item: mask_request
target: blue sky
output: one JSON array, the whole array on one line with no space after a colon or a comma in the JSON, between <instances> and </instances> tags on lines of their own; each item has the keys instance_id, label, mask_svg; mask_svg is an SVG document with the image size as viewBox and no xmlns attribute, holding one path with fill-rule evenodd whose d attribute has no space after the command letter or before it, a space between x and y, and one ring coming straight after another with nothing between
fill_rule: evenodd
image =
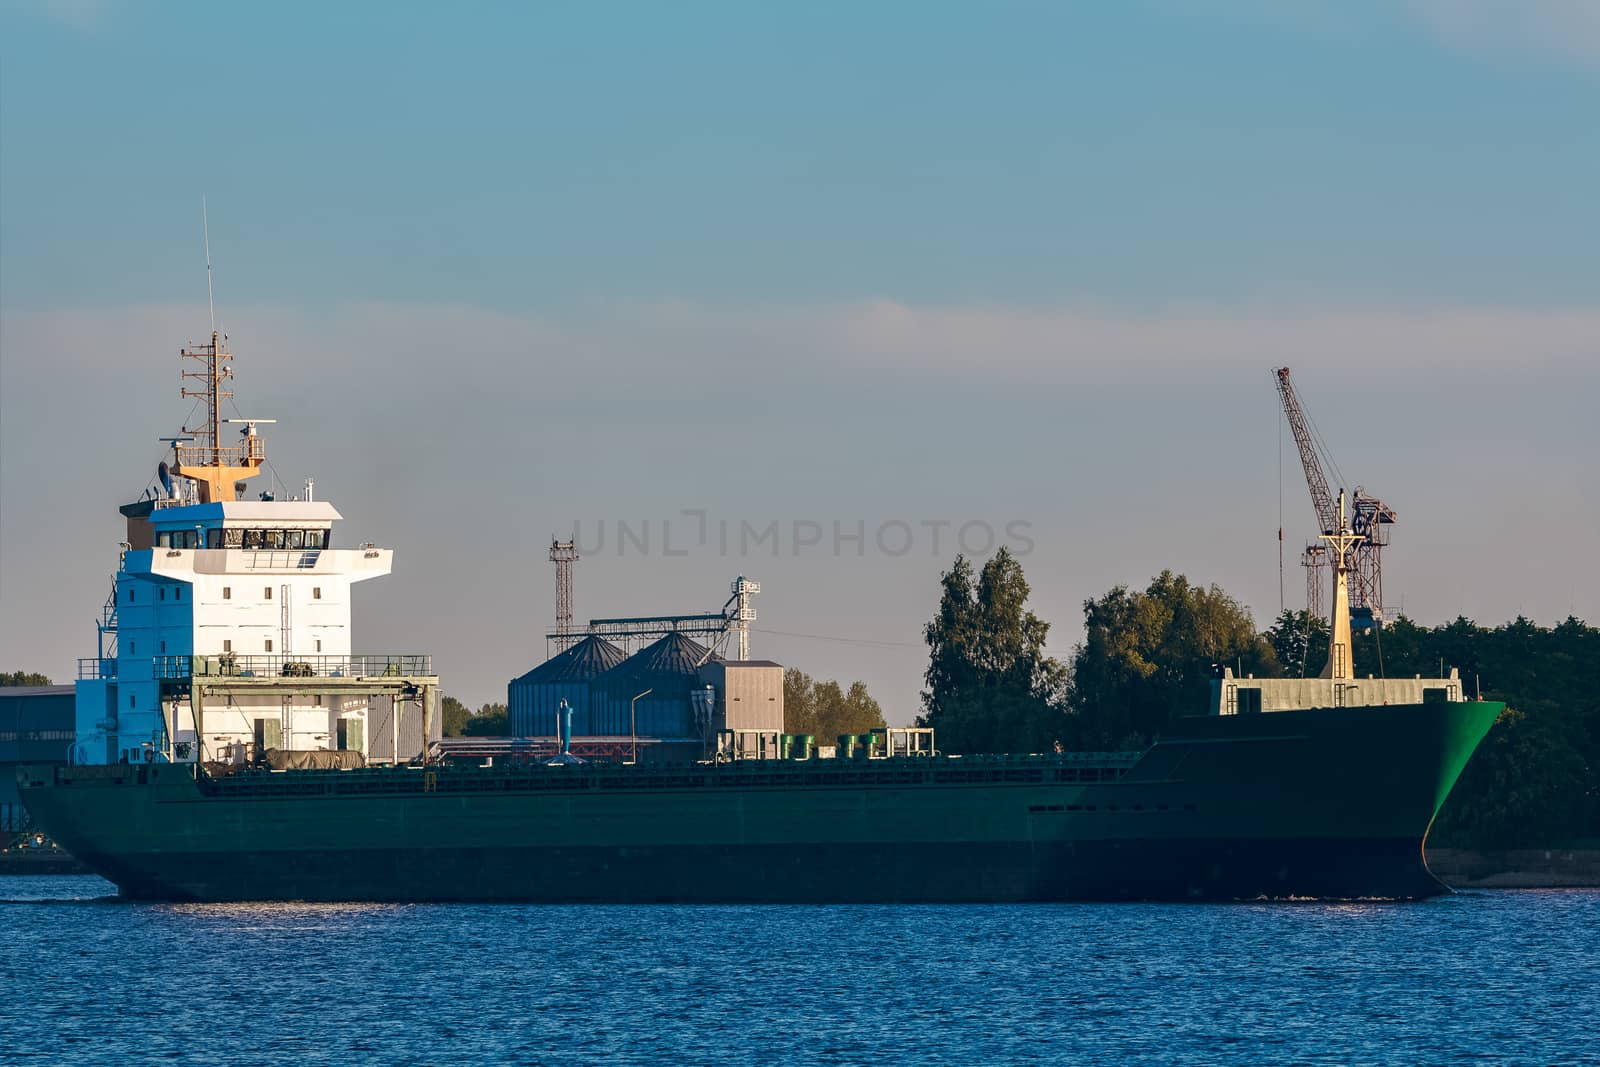
<instances>
[{"instance_id":1,"label":"blue sky","mask_svg":"<svg viewBox=\"0 0 1600 1067\"><path fill-rule=\"evenodd\" d=\"M1389 581L1419 618L1596 615L1592 554L1600 330L1600 6L1584 0L973 4L152 5L82 1L9 3L0 15L0 649L61 676L86 646L116 540L114 504L139 492L180 409L172 350L205 327L198 200L208 197L220 312L240 355L240 403L282 418L271 446L287 481L314 474L361 534L401 549L396 576L363 595L364 646L434 647L451 687L478 702L526 666L550 596L539 542L574 521L665 521L689 508L756 522L1031 522L1039 546L1027 562L1040 608L1070 651L1081 599L1168 565L1229 588L1265 619L1277 609L1278 433L1267 367L1289 362L1341 463L1402 511ZM763 579L766 626L857 641L769 637L756 649L825 676L864 677L900 721L912 712L921 660L914 646L948 551L898 557L598 558L579 564L579 614L705 609L740 569ZM1291 544L1310 512L1293 469L1283 478ZM63 455L85 473L64 481L48 473Z\"/></svg>"},{"instance_id":2,"label":"blue sky","mask_svg":"<svg viewBox=\"0 0 1600 1067\"><path fill-rule=\"evenodd\" d=\"M1491 52L1448 44L1429 20L1403 4L929 4L125 5L107 1L76 20L13 12L6 36L7 199L51 209L7 213L7 252L30 267L7 281L15 303L170 299L193 254L173 231L207 189L220 248L251 248L228 265L234 295L301 302L377 299L565 309L575 301L678 297L715 302L849 300L866 293L903 300L1041 302L1086 292L1126 303L1239 298L1296 286L1322 293L1558 303L1588 296L1596 231L1591 199L1600 171L1593 120L1599 60L1507 44Z\"/></svg>"}]
</instances>

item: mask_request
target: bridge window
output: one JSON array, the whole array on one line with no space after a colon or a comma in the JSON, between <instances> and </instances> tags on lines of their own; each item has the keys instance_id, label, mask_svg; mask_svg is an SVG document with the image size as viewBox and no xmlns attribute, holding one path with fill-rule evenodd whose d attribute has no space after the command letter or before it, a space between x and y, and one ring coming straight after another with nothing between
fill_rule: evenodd
<instances>
[{"instance_id":1,"label":"bridge window","mask_svg":"<svg viewBox=\"0 0 1600 1067\"><path fill-rule=\"evenodd\" d=\"M299 549L304 547L304 537L305 535L303 530L294 529L285 531L285 547L289 549Z\"/></svg>"},{"instance_id":2,"label":"bridge window","mask_svg":"<svg viewBox=\"0 0 1600 1067\"><path fill-rule=\"evenodd\" d=\"M264 547L268 549L280 549L284 548L284 537L285 531L278 529L269 529L263 531L264 543Z\"/></svg>"},{"instance_id":3,"label":"bridge window","mask_svg":"<svg viewBox=\"0 0 1600 1067\"><path fill-rule=\"evenodd\" d=\"M212 549L216 549L224 547L224 540L223 535L224 531L219 528L211 528L206 531L206 547Z\"/></svg>"},{"instance_id":4,"label":"bridge window","mask_svg":"<svg viewBox=\"0 0 1600 1067\"><path fill-rule=\"evenodd\" d=\"M232 529L225 529L222 531L223 541L223 546L229 548L239 548L243 546L243 541L245 530L234 528Z\"/></svg>"},{"instance_id":5,"label":"bridge window","mask_svg":"<svg viewBox=\"0 0 1600 1067\"><path fill-rule=\"evenodd\" d=\"M262 531L258 529L248 529L242 531L242 547L246 549L258 549L262 547Z\"/></svg>"},{"instance_id":6,"label":"bridge window","mask_svg":"<svg viewBox=\"0 0 1600 1067\"><path fill-rule=\"evenodd\" d=\"M330 531L321 529L305 530L305 548L310 549L322 549L328 547Z\"/></svg>"}]
</instances>

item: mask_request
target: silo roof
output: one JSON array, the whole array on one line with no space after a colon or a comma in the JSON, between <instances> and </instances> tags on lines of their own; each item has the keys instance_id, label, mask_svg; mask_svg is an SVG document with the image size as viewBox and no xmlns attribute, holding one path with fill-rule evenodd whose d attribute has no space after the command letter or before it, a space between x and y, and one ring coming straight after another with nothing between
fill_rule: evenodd
<instances>
[{"instance_id":1,"label":"silo roof","mask_svg":"<svg viewBox=\"0 0 1600 1067\"><path fill-rule=\"evenodd\" d=\"M596 635L588 635L570 647L514 680L512 684L531 684L585 681L616 667L628 658L618 646Z\"/></svg>"},{"instance_id":2,"label":"silo roof","mask_svg":"<svg viewBox=\"0 0 1600 1067\"><path fill-rule=\"evenodd\" d=\"M712 655L706 647L680 633L672 632L647 646L608 673L607 681L643 678L678 677L694 680L698 668L708 662L719 662L720 658Z\"/></svg>"}]
</instances>

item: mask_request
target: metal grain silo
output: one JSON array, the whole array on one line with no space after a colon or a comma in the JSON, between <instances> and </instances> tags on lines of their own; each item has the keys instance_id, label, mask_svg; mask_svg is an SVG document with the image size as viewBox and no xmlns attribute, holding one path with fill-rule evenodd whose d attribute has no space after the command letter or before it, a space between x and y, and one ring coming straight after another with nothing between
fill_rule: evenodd
<instances>
[{"instance_id":1,"label":"metal grain silo","mask_svg":"<svg viewBox=\"0 0 1600 1067\"><path fill-rule=\"evenodd\" d=\"M698 676L699 668L718 659L704 646L679 632L669 633L594 680L586 731L579 730L575 719L575 732L598 736L626 736L635 731L640 736L672 740L698 738L701 732L695 723L689 692L703 685Z\"/></svg>"},{"instance_id":2,"label":"metal grain silo","mask_svg":"<svg viewBox=\"0 0 1600 1067\"><path fill-rule=\"evenodd\" d=\"M618 646L595 635L589 635L513 681L508 685L508 717L510 731L514 737L557 736L556 716L560 701L566 699L574 711L574 732L583 734L591 699L591 680L624 663L627 657Z\"/></svg>"}]
</instances>

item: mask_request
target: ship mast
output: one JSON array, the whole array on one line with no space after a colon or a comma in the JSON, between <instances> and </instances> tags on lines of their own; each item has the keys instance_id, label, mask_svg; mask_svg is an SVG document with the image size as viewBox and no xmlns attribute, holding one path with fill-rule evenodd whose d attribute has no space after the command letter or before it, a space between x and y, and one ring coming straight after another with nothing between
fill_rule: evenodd
<instances>
[{"instance_id":1,"label":"ship mast","mask_svg":"<svg viewBox=\"0 0 1600 1067\"><path fill-rule=\"evenodd\" d=\"M233 377L230 362L233 357L226 349L226 338L213 329L209 344L189 344L180 350L180 357L200 363L200 368L182 370L182 397L202 399L205 407L204 418L198 425L184 427L184 434L193 438L190 442L174 442L175 462L172 473L196 481L201 504L233 499L233 484L255 476L264 461L264 449L253 422L248 424L241 445L223 447L221 436L222 417L221 403L234 395L223 385ZM189 387L189 380L200 381L199 387Z\"/></svg>"},{"instance_id":2,"label":"ship mast","mask_svg":"<svg viewBox=\"0 0 1600 1067\"><path fill-rule=\"evenodd\" d=\"M1352 533L1346 517L1345 495L1342 489L1338 496L1335 517L1336 523L1332 530L1321 535L1331 550L1334 574L1332 615L1329 642L1329 658L1321 677L1338 681L1353 680L1351 617L1348 577L1351 567L1350 553L1353 546L1364 541L1364 535Z\"/></svg>"},{"instance_id":3,"label":"ship mast","mask_svg":"<svg viewBox=\"0 0 1600 1067\"><path fill-rule=\"evenodd\" d=\"M226 337L217 331L206 206L202 197L202 213L211 331L209 344L189 344L180 350L180 357L201 363L200 369L182 371L181 397L202 399L206 407L203 423L182 429L189 442L175 440L173 473L195 481L201 504L233 499L233 485L256 475L264 459L264 450L254 428L258 420L247 421L242 444L224 449L221 436L222 402L234 396L223 384L232 379L231 354L226 349ZM189 387L190 379L204 383L198 388Z\"/></svg>"}]
</instances>

